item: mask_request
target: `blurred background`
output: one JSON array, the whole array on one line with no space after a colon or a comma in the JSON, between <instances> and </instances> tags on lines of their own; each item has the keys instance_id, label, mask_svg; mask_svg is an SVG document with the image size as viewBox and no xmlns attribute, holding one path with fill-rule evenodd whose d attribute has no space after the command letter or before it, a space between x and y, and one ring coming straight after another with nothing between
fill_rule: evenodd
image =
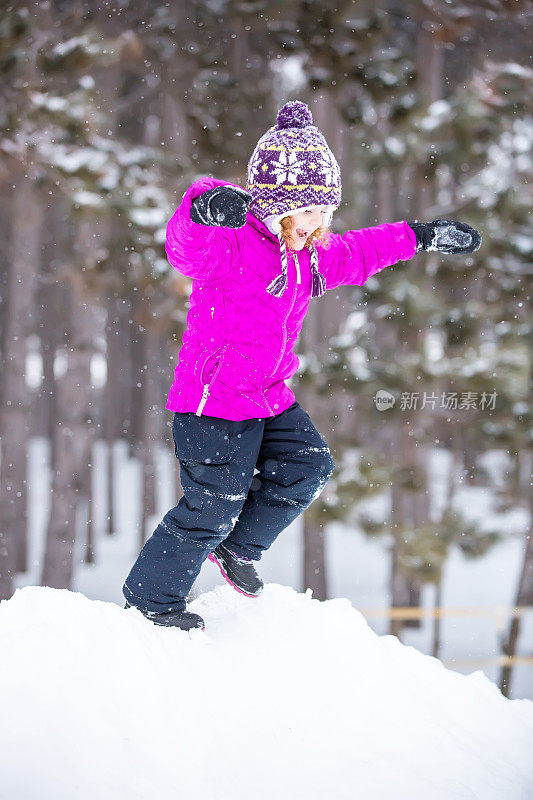
<instances>
[{"instance_id":1,"label":"blurred background","mask_svg":"<svg viewBox=\"0 0 533 800\"><path fill-rule=\"evenodd\" d=\"M66 588L123 605L121 586L140 548L181 492L166 402L184 328L192 282L168 267L164 250L165 226L189 184L207 174L244 186L250 153L287 99L306 101L342 168L343 201L331 225L336 233L390 221L458 218L481 230L481 249L467 258L423 254L386 270L360 287L341 286L311 304L297 348L301 366L290 385L330 447L337 468L321 496L277 541L260 563L263 577L324 599L347 596L377 633L394 635L464 674L481 669L510 697L533 697L533 470L530 184L532 132L531 4L520 0L322 1L235 0L115 1L3 2L0 14L0 230L1 461L0 504L0 599L29 584ZM206 561L193 595L220 584L219 572Z\"/></svg>"}]
</instances>

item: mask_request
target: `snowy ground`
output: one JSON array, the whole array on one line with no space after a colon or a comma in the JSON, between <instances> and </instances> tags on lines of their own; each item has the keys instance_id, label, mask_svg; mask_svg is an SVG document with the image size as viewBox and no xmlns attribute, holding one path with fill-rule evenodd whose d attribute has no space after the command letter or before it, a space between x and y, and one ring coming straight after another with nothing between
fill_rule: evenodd
<instances>
[{"instance_id":1,"label":"snowy ground","mask_svg":"<svg viewBox=\"0 0 533 800\"><path fill-rule=\"evenodd\" d=\"M0 698L3 724L0 728L0 800L149 800L167 797L208 800L271 800L278 797L293 800L391 800L527 800L533 796L533 701L507 700L479 670L466 678L390 636L378 637L347 600L317 601L288 587L269 583L262 596L251 601L225 585L194 600L191 608L206 619L206 632L157 628L134 609L124 610L112 603L88 600L83 594L43 587L25 587L0 605Z\"/></svg>"},{"instance_id":2,"label":"snowy ground","mask_svg":"<svg viewBox=\"0 0 533 800\"><path fill-rule=\"evenodd\" d=\"M109 601L123 605L122 584L139 550L136 528L140 505L140 492L135 490L139 480L138 463L126 457L126 449L122 442L117 447L117 492L120 499L117 535L110 537L103 535L105 511L104 446L99 442L94 453L96 506L97 564L90 566L78 565L73 588L90 598ZM466 560L457 549L453 550L445 568L443 591L443 607L512 607L520 568L523 542L520 533L528 522L518 513L500 520L501 529L509 531L510 537L478 561ZM327 547L330 597L349 599L357 609L379 609L388 605L388 581L389 559L386 540L369 540L358 531L333 523L328 529ZM441 623L441 659L447 663L458 660L496 656L499 652L494 617L444 618ZM46 469L47 442L36 437L32 442L30 461L30 526L33 534L30 546L31 570L17 580L18 587L38 583L45 529L49 505L49 493ZM298 521L284 532L262 559L260 569L265 581L301 588L301 530ZM169 506L172 486L178 475L178 464L171 453L160 451L158 467L158 514L150 523L148 536ZM511 697L516 698L533 698L533 665L521 665L514 668ZM431 651L431 622L425 621L419 629L406 629L402 636L405 643L427 653ZM220 573L210 562L206 562L194 588L195 595L220 585ZM487 516L487 499L476 489L462 491L473 516ZM520 641L520 653L530 653L533 649L533 613L524 620ZM443 472L441 453L433 461L435 493L437 497ZM388 624L385 620L368 617L368 623L379 635L388 632ZM493 682L498 680L500 667L486 665L482 670ZM423 607L433 606L433 589L428 585L423 592ZM472 672L477 666L456 666L464 675Z\"/></svg>"}]
</instances>

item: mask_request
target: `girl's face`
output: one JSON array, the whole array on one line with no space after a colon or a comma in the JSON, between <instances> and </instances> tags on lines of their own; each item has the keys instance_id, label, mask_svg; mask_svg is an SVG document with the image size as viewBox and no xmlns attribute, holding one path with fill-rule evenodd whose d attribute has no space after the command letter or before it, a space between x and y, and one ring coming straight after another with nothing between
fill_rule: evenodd
<instances>
[{"instance_id":1,"label":"girl's face","mask_svg":"<svg viewBox=\"0 0 533 800\"><path fill-rule=\"evenodd\" d=\"M327 206L324 205L320 206L316 206L297 214L291 216L293 223L291 230L291 246L296 250L302 250L309 235L323 224L324 215L327 210Z\"/></svg>"}]
</instances>

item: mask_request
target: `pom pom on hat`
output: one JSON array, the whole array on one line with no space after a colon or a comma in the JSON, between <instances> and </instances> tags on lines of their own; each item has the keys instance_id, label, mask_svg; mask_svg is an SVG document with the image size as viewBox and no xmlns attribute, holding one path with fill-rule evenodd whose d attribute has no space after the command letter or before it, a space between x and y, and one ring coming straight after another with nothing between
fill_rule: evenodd
<instances>
[{"instance_id":1,"label":"pom pom on hat","mask_svg":"<svg viewBox=\"0 0 533 800\"><path fill-rule=\"evenodd\" d=\"M279 111L277 117L277 123L274 129L279 130L289 128L303 128L313 124L312 114L309 108L304 102L297 101L288 101Z\"/></svg>"}]
</instances>

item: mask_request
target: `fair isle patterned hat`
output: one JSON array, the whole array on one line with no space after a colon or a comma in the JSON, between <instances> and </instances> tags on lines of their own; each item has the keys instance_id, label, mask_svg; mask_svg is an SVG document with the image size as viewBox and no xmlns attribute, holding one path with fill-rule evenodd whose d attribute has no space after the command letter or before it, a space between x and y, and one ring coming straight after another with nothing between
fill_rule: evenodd
<instances>
[{"instance_id":1,"label":"fair isle patterned hat","mask_svg":"<svg viewBox=\"0 0 533 800\"><path fill-rule=\"evenodd\" d=\"M341 179L339 166L323 135L312 123L312 115L308 106L300 101L289 101L278 112L276 125L268 130L259 140L248 164L246 189L252 196L249 207L250 212L267 226L271 232L278 236L281 251L282 273L266 288L273 296L281 297L287 285L287 258L284 239L281 234L280 220L286 216L295 214L313 206L322 205L328 206L323 225L329 226L333 212L341 203ZM325 278L318 270L318 257L314 243L311 247L311 266L313 273L313 297L320 296L325 290Z\"/></svg>"}]
</instances>

